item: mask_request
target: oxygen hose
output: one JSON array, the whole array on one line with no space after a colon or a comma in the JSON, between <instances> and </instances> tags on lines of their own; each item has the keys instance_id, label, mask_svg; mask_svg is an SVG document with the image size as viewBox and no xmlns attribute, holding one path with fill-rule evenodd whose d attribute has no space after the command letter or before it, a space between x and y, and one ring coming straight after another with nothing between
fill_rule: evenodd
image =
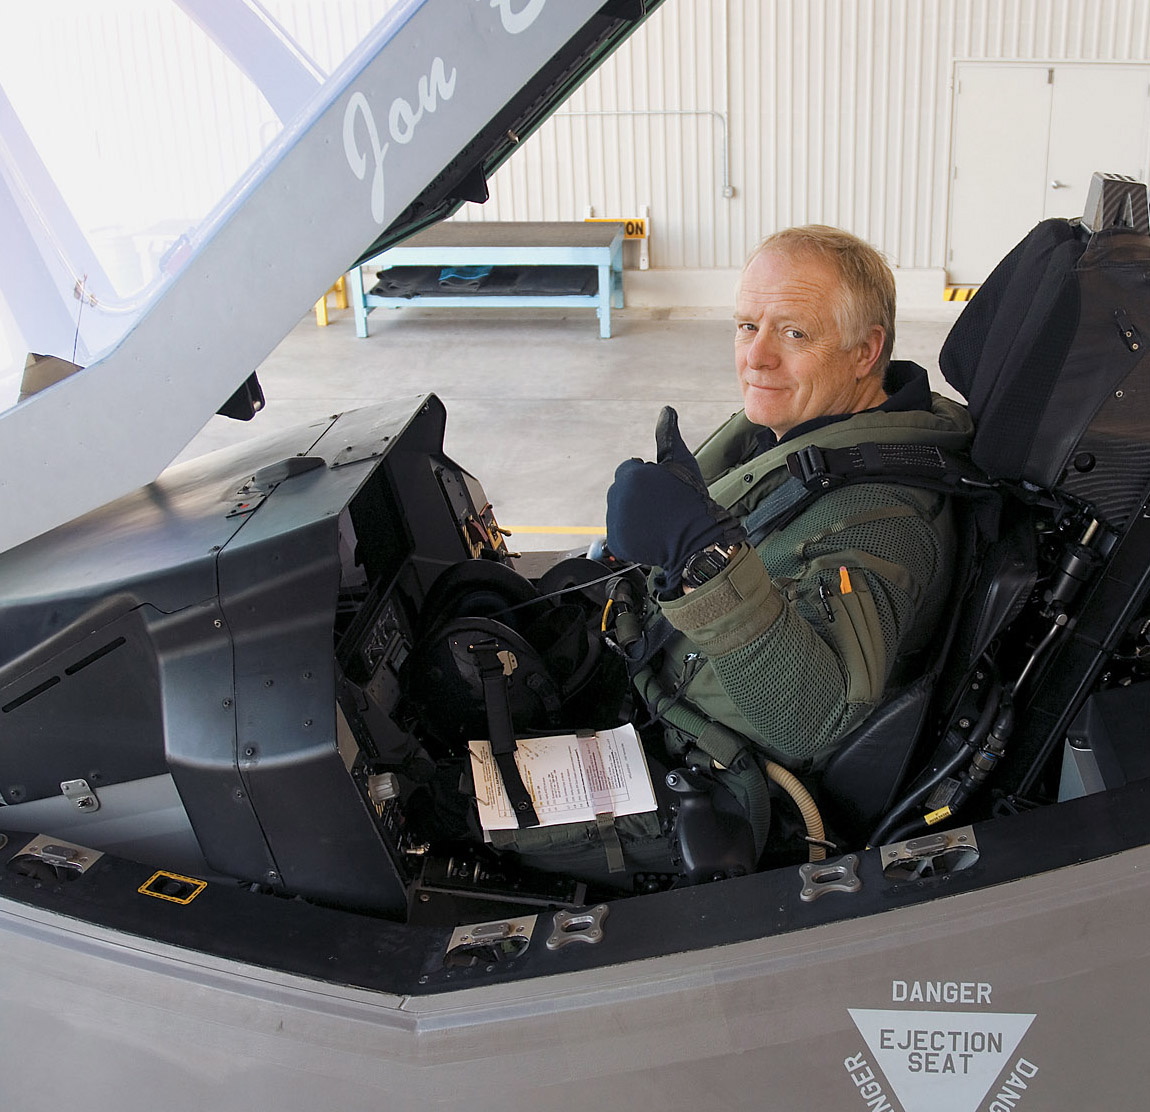
<instances>
[{"instance_id":1,"label":"oxygen hose","mask_svg":"<svg viewBox=\"0 0 1150 1112\"><path fill-rule=\"evenodd\" d=\"M809 849L809 858L811 862L822 861L826 859L825 834L822 818L815 801L801 781L788 770L775 762L766 759L765 768L769 779L787 793L798 808L806 826Z\"/></svg>"}]
</instances>

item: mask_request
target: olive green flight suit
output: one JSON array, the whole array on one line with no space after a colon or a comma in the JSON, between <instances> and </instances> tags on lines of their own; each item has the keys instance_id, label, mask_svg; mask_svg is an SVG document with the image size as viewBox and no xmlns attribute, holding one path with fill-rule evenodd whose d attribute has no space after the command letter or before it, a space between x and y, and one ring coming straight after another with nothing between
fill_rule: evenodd
<instances>
[{"instance_id":1,"label":"olive green flight suit","mask_svg":"<svg viewBox=\"0 0 1150 1112\"><path fill-rule=\"evenodd\" d=\"M942 621L954 573L956 537L950 500L940 493L897 484L876 482L842 487L821 496L788 525L764 538L754 551L748 545L719 576L694 591L650 607L666 616L677 632L665 646L658 674L661 688L689 707L746 737L772 758L795 769L824 754L871 712L889 690L919 669ZM838 449L865 442L929 444L960 453L968 448L973 428L964 405L933 394L931 411L867 411L814 430L754 456L758 427L739 412L719 428L696 453L712 497L742 519L789 477L785 457L809 444Z\"/></svg>"}]
</instances>

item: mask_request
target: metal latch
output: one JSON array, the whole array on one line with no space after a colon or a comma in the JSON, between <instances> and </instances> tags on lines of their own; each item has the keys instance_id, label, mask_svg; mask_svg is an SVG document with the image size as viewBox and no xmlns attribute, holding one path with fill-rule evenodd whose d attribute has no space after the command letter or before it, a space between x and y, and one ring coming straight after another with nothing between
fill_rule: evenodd
<instances>
[{"instance_id":1,"label":"metal latch","mask_svg":"<svg viewBox=\"0 0 1150 1112\"><path fill-rule=\"evenodd\" d=\"M492 964L518 957L529 945L537 919L535 915L512 919L465 925L456 928L450 938L444 958L444 966L471 966L482 963Z\"/></svg>"},{"instance_id":2,"label":"metal latch","mask_svg":"<svg viewBox=\"0 0 1150 1112\"><path fill-rule=\"evenodd\" d=\"M800 866L798 870L803 883L799 898L805 902L812 902L828 892L854 893L862 889L862 882L856 873L859 860L857 854L849 854L837 859L819 862L810 862Z\"/></svg>"},{"instance_id":3,"label":"metal latch","mask_svg":"<svg viewBox=\"0 0 1150 1112\"><path fill-rule=\"evenodd\" d=\"M226 517L232 518L249 514L258 509L276 486L287 480L324 466L326 462L322 457L310 456L290 457L260 469L246 479L240 487L231 491L225 499L233 504Z\"/></svg>"},{"instance_id":4,"label":"metal latch","mask_svg":"<svg viewBox=\"0 0 1150 1112\"><path fill-rule=\"evenodd\" d=\"M79 811L92 812L99 810L100 802L94 791L84 778L60 782L61 793L74 804Z\"/></svg>"},{"instance_id":5,"label":"metal latch","mask_svg":"<svg viewBox=\"0 0 1150 1112\"><path fill-rule=\"evenodd\" d=\"M608 905L601 904L593 907L573 910L559 910L554 915L552 933L545 944L549 950L557 950L573 942L596 944L602 941L604 934L602 925L608 914Z\"/></svg>"},{"instance_id":6,"label":"metal latch","mask_svg":"<svg viewBox=\"0 0 1150 1112\"><path fill-rule=\"evenodd\" d=\"M100 851L44 835L39 835L23 847L13 859L21 857L34 857L57 869L63 869L80 874L87 872L104 854Z\"/></svg>"},{"instance_id":7,"label":"metal latch","mask_svg":"<svg viewBox=\"0 0 1150 1112\"><path fill-rule=\"evenodd\" d=\"M942 831L882 847L881 851L884 876L892 880L924 879L961 871L976 863L980 854L973 827L967 826L946 831Z\"/></svg>"}]
</instances>

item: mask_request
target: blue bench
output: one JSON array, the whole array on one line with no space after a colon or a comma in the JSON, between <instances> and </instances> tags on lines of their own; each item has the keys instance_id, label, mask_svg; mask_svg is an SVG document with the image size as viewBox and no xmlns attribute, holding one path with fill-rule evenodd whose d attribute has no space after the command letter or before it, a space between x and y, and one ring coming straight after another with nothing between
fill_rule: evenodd
<instances>
[{"instance_id":1,"label":"blue bench","mask_svg":"<svg viewBox=\"0 0 1150 1112\"><path fill-rule=\"evenodd\" d=\"M384 270L396 268L436 268L440 271L466 267L527 269L532 268L594 268L598 277L585 292L527 292L512 287L503 292L485 291L482 280L476 280L473 291L446 284L425 292L406 292L401 296L387 296L365 290L361 267L356 267L348 274L349 295L354 313L357 336L368 336L368 314L375 308L504 306L583 306L596 308L602 338L611 336L611 307L623 307L622 268L623 224L559 222L443 222L425 230L362 264Z\"/></svg>"}]
</instances>

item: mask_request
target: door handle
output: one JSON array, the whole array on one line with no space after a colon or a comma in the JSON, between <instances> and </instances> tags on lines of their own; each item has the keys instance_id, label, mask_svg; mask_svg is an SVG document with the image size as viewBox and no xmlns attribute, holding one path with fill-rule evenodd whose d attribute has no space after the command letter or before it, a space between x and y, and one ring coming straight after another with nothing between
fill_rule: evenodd
<instances>
[{"instance_id":1,"label":"door handle","mask_svg":"<svg viewBox=\"0 0 1150 1112\"><path fill-rule=\"evenodd\" d=\"M1069 188L1068 184L1061 182L1057 180L1052 180L1050 184L1050 188L1053 189Z\"/></svg>"}]
</instances>

